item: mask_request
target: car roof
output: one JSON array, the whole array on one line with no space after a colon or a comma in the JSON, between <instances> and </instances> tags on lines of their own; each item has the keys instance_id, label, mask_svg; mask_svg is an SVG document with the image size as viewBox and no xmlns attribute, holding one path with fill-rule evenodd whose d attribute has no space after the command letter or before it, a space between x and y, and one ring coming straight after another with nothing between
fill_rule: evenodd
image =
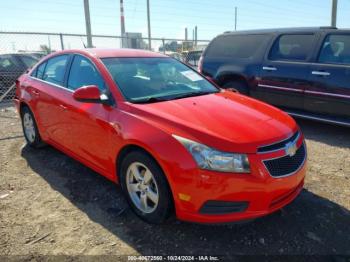
<instances>
[{"instance_id":1,"label":"car roof","mask_svg":"<svg viewBox=\"0 0 350 262\"><path fill-rule=\"evenodd\" d=\"M116 48L112 49L102 48L88 48L84 49L66 50L58 52L56 53L78 53L82 54L91 55L98 58L119 57L168 57L168 56L158 53L150 51L137 49Z\"/></svg>"},{"instance_id":2,"label":"car roof","mask_svg":"<svg viewBox=\"0 0 350 262\"><path fill-rule=\"evenodd\" d=\"M324 27L302 27L286 28L282 28L262 29L254 30L234 31L227 31L220 35L249 34L255 34L282 33L290 33L315 32L319 31L344 32L350 32L350 29L339 29L335 27L326 26Z\"/></svg>"}]
</instances>

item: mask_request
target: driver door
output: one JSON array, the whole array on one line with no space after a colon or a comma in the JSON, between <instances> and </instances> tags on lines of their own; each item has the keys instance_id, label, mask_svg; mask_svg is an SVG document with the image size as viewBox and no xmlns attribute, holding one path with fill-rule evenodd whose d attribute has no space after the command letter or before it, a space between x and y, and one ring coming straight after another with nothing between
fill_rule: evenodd
<instances>
[{"instance_id":1,"label":"driver door","mask_svg":"<svg viewBox=\"0 0 350 262\"><path fill-rule=\"evenodd\" d=\"M110 161L113 156L112 143L110 140L112 133L115 132L109 122L109 117L111 112L115 108L99 103L89 103L76 101L72 95L70 105L70 128L72 140L71 151L90 164L92 164L96 169L102 173L108 173L108 170L113 170L113 166L114 161ZM75 55L73 59L69 74L67 81L67 88L73 91L83 86L91 85L95 85L99 87L101 94L106 92L107 88L100 73L92 62L87 58L81 55Z\"/></svg>"}]
</instances>

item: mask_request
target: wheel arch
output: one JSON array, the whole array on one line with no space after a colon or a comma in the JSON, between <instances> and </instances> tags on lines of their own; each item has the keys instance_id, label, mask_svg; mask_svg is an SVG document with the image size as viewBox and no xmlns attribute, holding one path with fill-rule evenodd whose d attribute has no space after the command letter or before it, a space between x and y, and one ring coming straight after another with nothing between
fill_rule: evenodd
<instances>
[{"instance_id":1,"label":"wheel arch","mask_svg":"<svg viewBox=\"0 0 350 262\"><path fill-rule=\"evenodd\" d=\"M121 164L124 158L130 153L136 151L142 152L149 156L150 158L154 160L163 173L166 179L167 184L169 188L169 191L171 195L172 205L172 209L173 207L174 209L175 205L174 193L169 181L169 178L166 173L160 162L157 159L151 152L144 147L138 144L134 143L131 143L124 145L119 151L116 158L116 182L120 184L119 177L120 179L120 174Z\"/></svg>"},{"instance_id":2,"label":"wheel arch","mask_svg":"<svg viewBox=\"0 0 350 262\"><path fill-rule=\"evenodd\" d=\"M222 74L217 77L218 84L221 86L225 83L231 81L238 81L242 82L248 86L249 88L248 81L242 74L236 73L225 73L227 74Z\"/></svg>"},{"instance_id":3,"label":"wheel arch","mask_svg":"<svg viewBox=\"0 0 350 262\"><path fill-rule=\"evenodd\" d=\"M28 104L29 103L23 102L25 101L20 101L19 108L19 113L21 116L23 108L26 107L34 114L33 111Z\"/></svg>"}]
</instances>

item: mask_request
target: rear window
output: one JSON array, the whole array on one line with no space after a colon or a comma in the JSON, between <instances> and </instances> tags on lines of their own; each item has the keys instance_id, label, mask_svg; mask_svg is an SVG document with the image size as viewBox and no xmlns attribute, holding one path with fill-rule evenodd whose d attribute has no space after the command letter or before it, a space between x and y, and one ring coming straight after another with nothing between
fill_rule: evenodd
<instances>
[{"instance_id":1,"label":"rear window","mask_svg":"<svg viewBox=\"0 0 350 262\"><path fill-rule=\"evenodd\" d=\"M223 35L218 37L211 43L207 49L206 54L207 57L236 58L250 58L254 57L261 47L265 46L270 37L269 35L263 34L255 34L253 35Z\"/></svg>"},{"instance_id":2,"label":"rear window","mask_svg":"<svg viewBox=\"0 0 350 262\"><path fill-rule=\"evenodd\" d=\"M1 56L0 57L0 69L3 70L9 70L13 71L20 70L22 69L20 64L14 56L10 55L3 55Z\"/></svg>"},{"instance_id":3,"label":"rear window","mask_svg":"<svg viewBox=\"0 0 350 262\"><path fill-rule=\"evenodd\" d=\"M345 64L350 65L350 35L332 34L327 36L323 44L322 48L320 52L318 61L321 63L342 64Z\"/></svg>"},{"instance_id":4,"label":"rear window","mask_svg":"<svg viewBox=\"0 0 350 262\"><path fill-rule=\"evenodd\" d=\"M273 45L269 55L269 60L285 60L298 61L302 61L306 60L312 49L313 45L314 35L312 34L292 34L288 35L283 35L278 38Z\"/></svg>"}]
</instances>

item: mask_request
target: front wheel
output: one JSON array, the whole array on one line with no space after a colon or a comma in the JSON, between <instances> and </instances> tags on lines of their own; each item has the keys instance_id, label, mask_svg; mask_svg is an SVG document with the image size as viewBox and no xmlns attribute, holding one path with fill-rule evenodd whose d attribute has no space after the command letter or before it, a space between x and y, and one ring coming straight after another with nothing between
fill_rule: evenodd
<instances>
[{"instance_id":1,"label":"front wheel","mask_svg":"<svg viewBox=\"0 0 350 262\"><path fill-rule=\"evenodd\" d=\"M25 139L28 145L32 147L39 147L43 145L38 129L34 116L30 109L27 107L23 107L21 111L21 118L23 131Z\"/></svg>"},{"instance_id":2,"label":"front wheel","mask_svg":"<svg viewBox=\"0 0 350 262\"><path fill-rule=\"evenodd\" d=\"M131 207L135 214L148 223L159 224L164 222L170 214L172 205L171 193L165 176L161 169L155 161L155 160L145 153L140 151L135 151L128 154L121 163L120 178L120 182L124 193Z\"/></svg>"}]
</instances>

